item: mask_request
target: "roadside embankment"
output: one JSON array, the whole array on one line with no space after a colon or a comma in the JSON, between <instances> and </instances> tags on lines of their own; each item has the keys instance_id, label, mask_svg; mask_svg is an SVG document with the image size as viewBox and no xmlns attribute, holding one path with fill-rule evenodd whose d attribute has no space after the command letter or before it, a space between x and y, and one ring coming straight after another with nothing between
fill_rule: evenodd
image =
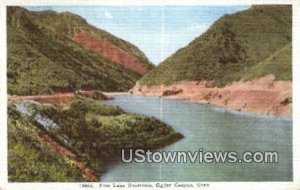
<instances>
[{"instance_id":1,"label":"roadside embankment","mask_svg":"<svg viewBox=\"0 0 300 190\"><path fill-rule=\"evenodd\" d=\"M8 97L9 101L18 101L31 100L39 102L39 103L50 104L61 106L62 105L71 103L75 101L77 96L81 96L90 98L95 99L99 99L104 100L111 99L112 97L101 92L92 90L90 91L85 91L79 90L79 91L67 93L58 93L46 95L40 95L20 96L16 95L10 96Z\"/></svg>"}]
</instances>

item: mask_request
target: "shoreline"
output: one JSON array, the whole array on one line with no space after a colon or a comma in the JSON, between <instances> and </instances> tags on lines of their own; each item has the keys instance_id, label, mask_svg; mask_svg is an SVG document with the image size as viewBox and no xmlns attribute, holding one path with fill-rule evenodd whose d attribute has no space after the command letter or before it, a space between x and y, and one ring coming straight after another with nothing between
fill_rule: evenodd
<instances>
[{"instance_id":1,"label":"shoreline","mask_svg":"<svg viewBox=\"0 0 300 190\"><path fill-rule=\"evenodd\" d=\"M274 75L269 75L256 80L243 82L236 82L230 85L221 88L213 87L207 87L208 81L201 81L181 82L168 86L153 86L149 87L145 86L136 86L128 92L100 92L104 95L105 99L110 99L114 96L119 96L124 95L130 96L134 95L139 96L154 96L166 99L183 100L203 104L211 104L223 108L239 112L245 112L266 115L292 117L292 81L276 81ZM44 95L36 95L22 96L14 95L8 96L8 101L33 100L42 103L48 103L56 105L63 105L73 102L78 94L78 92L70 92L66 93L60 93ZM79 91L82 95L93 98L96 91L92 90L90 91Z\"/></svg>"},{"instance_id":2,"label":"shoreline","mask_svg":"<svg viewBox=\"0 0 300 190\"><path fill-rule=\"evenodd\" d=\"M266 115L292 117L292 81L276 81L274 75L269 75L256 80L243 82L239 81L221 88L213 87L207 87L208 81L199 81L181 82L168 86L153 86L149 87L145 86L135 86L131 91L131 95L152 96L156 96L167 99L184 100L196 103L206 104L210 104L227 109L240 112L245 112Z\"/></svg>"}]
</instances>

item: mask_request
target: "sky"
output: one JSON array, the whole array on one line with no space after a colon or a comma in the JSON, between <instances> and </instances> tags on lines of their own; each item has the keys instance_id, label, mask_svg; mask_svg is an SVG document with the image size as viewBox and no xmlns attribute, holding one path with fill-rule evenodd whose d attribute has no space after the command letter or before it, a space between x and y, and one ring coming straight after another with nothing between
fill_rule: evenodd
<instances>
[{"instance_id":1,"label":"sky","mask_svg":"<svg viewBox=\"0 0 300 190\"><path fill-rule=\"evenodd\" d=\"M86 19L88 23L106 31L135 45L144 52L151 62L157 65L179 49L189 44L194 39L199 36L204 32L219 18L225 14L230 14L250 8L247 6L31 6L26 8L30 10L38 11L45 10L52 10L58 12L64 12L68 11L77 14Z\"/></svg>"}]
</instances>

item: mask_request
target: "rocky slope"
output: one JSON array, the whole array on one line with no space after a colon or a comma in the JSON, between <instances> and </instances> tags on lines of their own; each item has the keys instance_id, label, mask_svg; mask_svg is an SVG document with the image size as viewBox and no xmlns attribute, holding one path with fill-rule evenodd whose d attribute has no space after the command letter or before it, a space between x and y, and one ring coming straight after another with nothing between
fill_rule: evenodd
<instances>
[{"instance_id":1,"label":"rocky slope","mask_svg":"<svg viewBox=\"0 0 300 190\"><path fill-rule=\"evenodd\" d=\"M8 69L7 73L8 81L8 90L9 94L27 95L38 94L44 94L56 92L66 92L78 89L86 89L84 90L97 89L107 91L125 91L132 87L138 79L154 67L145 56L138 48L131 44L89 24L85 20L79 16L68 12L64 13L58 13L51 11L40 11L42 12L29 11L20 7L7 7L7 25Z\"/></svg>"}]
</instances>

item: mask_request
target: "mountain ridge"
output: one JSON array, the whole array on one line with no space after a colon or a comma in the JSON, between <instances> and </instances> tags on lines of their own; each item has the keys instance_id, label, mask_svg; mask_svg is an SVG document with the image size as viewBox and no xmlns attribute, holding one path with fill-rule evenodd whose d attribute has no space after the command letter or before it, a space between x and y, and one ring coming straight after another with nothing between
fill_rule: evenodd
<instances>
[{"instance_id":1,"label":"mountain ridge","mask_svg":"<svg viewBox=\"0 0 300 190\"><path fill-rule=\"evenodd\" d=\"M72 13L56 13L52 11L38 11L40 12L29 11L20 7L7 7L7 22L8 70L8 90L9 94L27 95L36 94L46 94L61 91L72 91L80 89L94 89L106 91L125 91L131 88L140 77L154 67L140 50L135 46L87 23L85 19ZM104 40L116 49L115 54L105 56L100 52L95 52L74 40L74 32L85 32L96 37L94 39ZM112 56L119 56L119 51L131 58L126 62L117 62L118 59L113 60ZM142 72L131 67L131 61L143 68Z\"/></svg>"},{"instance_id":2,"label":"mountain ridge","mask_svg":"<svg viewBox=\"0 0 300 190\"><path fill-rule=\"evenodd\" d=\"M247 10L238 12L230 15L225 15L219 19L205 32L191 42L185 47L181 48L138 81L138 85L145 85L150 86L163 84L168 85L181 81L188 81L203 80L214 81L212 85L221 87L241 79L236 77L239 72L247 67L251 67L266 59L278 50L291 42L292 36L292 10L290 5L255 5Z\"/></svg>"}]
</instances>

